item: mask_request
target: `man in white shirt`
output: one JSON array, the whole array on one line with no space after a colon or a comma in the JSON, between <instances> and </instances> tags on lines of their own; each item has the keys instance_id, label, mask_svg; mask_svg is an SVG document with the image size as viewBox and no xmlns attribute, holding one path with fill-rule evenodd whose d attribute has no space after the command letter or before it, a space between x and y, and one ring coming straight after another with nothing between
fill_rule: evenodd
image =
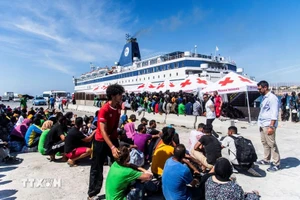
<instances>
[{"instance_id":1,"label":"man in white shirt","mask_svg":"<svg viewBox=\"0 0 300 200\"><path fill-rule=\"evenodd\" d=\"M206 113L205 111L206 121L206 125L208 126L212 126L212 122L215 120L216 116L215 111L215 107L213 101L209 98L208 94L204 94L203 97L205 103L205 107Z\"/></svg>"},{"instance_id":2,"label":"man in white shirt","mask_svg":"<svg viewBox=\"0 0 300 200\"><path fill-rule=\"evenodd\" d=\"M277 96L272 93L269 89L269 85L267 81L261 81L257 84L259 93L263 96L262 101L260 107L260 112L258 118L258 124L262 142L264 149L264 158L256 163L258 164L265 165L271 165L267 170L269 172L277 172L280 168L280 156L278 148L276 141L276 131L278 124L279 104L279 100ZM273 164L271 161L271 155L273 159Z\"/></svg>"},{"instance_id":3,"label":"man in white shirt","mask_svg":"<svg viewBox=\"0 0 300 200\"><path fill-rule=\"evenodd\" d=\"M198 126L197 130L193 130L190 132L189 139L189 147L188 151L191 152L191 151L194 147L195 145L200 139L204 134L203 131L203 129L205 125L204 123L200 123Z\"/></svg>"}]
</instances>

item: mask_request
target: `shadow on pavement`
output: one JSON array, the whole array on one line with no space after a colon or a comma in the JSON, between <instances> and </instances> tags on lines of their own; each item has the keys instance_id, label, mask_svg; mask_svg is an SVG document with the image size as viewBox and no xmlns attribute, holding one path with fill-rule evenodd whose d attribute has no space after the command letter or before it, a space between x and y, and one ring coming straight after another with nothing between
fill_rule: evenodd
<instances>
[{"instance_id":1,"label":"shadow on pavement","mask_svg":"<svg viewBox=\"0 0 300 200\"><path fill-rule=\"evenodd\" d=\"M0 170L0 172L5 172L13 170L17 168L18 167L1 167Z\"/></svg>"},{"instance_id":2,"label":"shadow on pavement","mask_svg":"<svg viewBox=\"0 0 300 200\"><path fill-rule=\"evenodd\" d=\"M15 197L9 197L7 198L2 199L4 200L14 200L18 198Z\"/></svg>"},{"instance_id":3,"label":"shadow on pavement","mask_svg":"<svg viewBox=\"0 0 300 200\"><path fill-rule=\"evenodd\" d=\"M280 165L282 169L288 169L296 167L300 165L300 160L294 157L286 157L288 158L281 159L280 163L281 161L281 164Z\"/></svg>"},{"instance_id":4,"label":"shadow on pavement","mask_svg":"<svg viewBox=\"0 0 300 200\"><path fill-rule=\"evenodd\" d=\"M8 190L0 190L0 199L8 199L8 197L15 198L10 196L12 196L18 192L18 190L10 189L6 189Z\"/></svg>"},{"instance_id":5,"label":"shadow on pavement","mask_svg":"<svg viewBox=\"0 0 300 200\"><path fill-rule=\"evenodd\" d=\"M0 185L4 185L12 182L12 180L6 180L8 181L4 181L0 182Z\"/></svg>"}]
</instances>

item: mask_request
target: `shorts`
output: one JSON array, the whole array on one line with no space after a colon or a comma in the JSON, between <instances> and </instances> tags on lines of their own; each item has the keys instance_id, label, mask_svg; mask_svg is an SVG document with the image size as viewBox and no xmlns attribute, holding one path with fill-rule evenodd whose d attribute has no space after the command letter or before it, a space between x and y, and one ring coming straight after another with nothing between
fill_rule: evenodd
<instances>
[{"instance_id":1,"label":"shorts","mask_svg":"<svg viewBox=\"0 0 300 200\"><path fill-rule=\"evenodd\" d=\"M65 142L63 141L59 141L61 142L58 142L51 146L51 148L47 149L46 150L46 155L54 155L58 152L62 153L64 152L64 148Z\"/></svg>"},{"instance_id":2,"label":"shorts","mask_svg":"<svg viewBox=\"0 0 300 200\"><path fill-rule=\"evenodd\" d=\"M74 158L78 157L83 154L86 153L86 152L88 148L86 147L79 147L74 149L72 150L74 151L67 153L66 152L66 157L70 159L74 159Z\"/></svg>"}]
</instances>

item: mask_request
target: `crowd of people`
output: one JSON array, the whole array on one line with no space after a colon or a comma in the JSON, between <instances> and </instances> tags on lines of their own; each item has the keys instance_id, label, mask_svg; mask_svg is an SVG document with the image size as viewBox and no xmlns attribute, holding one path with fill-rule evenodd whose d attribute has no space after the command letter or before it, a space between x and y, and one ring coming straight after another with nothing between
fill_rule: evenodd
<instances>
[{"instance_id":1,"label":"crowd of people","mask_svg":"<svg viewBox=\"0 0 300 200\"><path fill-rule=\"evenodd\" d=\"M1 138L0 155L4 162L11 160L10 151L37 151L43 155L48 155L49 162L55 162L58 155L71 167L77 166L77 160L90 157L91 163L88 193L88 199L95 199L100 192L103 182L103 167L106 163L111 165L106 180L105 191L107 199L141 199L146 195L161 194L167 199L260 199L257 190L246 194L231 175L246 170L250 175L261 177L260 173L255 170L254 164L270 164L271 153L275 163L267 170L271 172L279 170L280 159L275 140L275 132L277 125L276 111L267 117L269 110L276 107L275 100L268 90L268 84L264 82L259 82L259 90L264 96L259 121L263 146L265 154L264 159L255 162L257 158L254 147L251 147L252 142L240 136L236 127L232 126L228 128L228 136L221 138L215 136L213 129L213 120L218 115L216 105L208 95L204 95L204 106L202 112L206 114L207 118L206 124L199 124L197 130L193 130L190 134L188 147L180 143L179 134L173 126L167 126L158 131L156 121L142 118L137 126L136 115L121 115L122 105L127 101L123 86L117 84L111 85L106 89L107 101L94 116L78 117L71 112L64 114L59 110L52 110L40 108L36 110L14 109L0 105ZM190 102L192 106L192 95L187 98L177 99L179 105L183 102ZM229 158L222 157L222 148L228 148ZM247 142L247 147L237 146L238 141ZM169 102L172 98L164 97ZM157 104L165 103L159 100ZM269 142L273 136L273 143ZM270 107L267 110L265 104Z\"/></svg>"},{"instance_id":2,"label":"crowd of people","mask_svg":"<svg viewBox=\"0 0 300 200\"><path fill-rule=\"evenodd\" d=\"M292 122L299 122L300 114L300 94L299 92L296 96L296 92L293 91L290 97L287 93L282 96L281 99L281 120L284 121L289 121L290 117Z\"/></svg>"}]
</instances>

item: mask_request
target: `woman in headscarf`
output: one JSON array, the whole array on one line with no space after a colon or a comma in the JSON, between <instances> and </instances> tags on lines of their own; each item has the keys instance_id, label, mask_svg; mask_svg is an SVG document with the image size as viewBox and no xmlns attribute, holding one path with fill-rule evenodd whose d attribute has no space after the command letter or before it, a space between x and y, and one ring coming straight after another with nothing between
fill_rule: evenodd
<instances>
[{"instance_id":1,"label":"woman in headscarf","mask_svg":"<svg viewBox=\"0 0 300 200\"><path fill-rule=\"evenodd\" d=\"M49 120L48 120L44 122L41 129L42 129L43 132L42 133L39 140L38 147L38 151L43 155L45 155L45 151L44 144L48 134L53 125L53 121Z\"/></svg>"},{"instance_id":2,"label":"woman in headscarf","mask_svg":"<svg viewBox=\"0 0 300 200\"><path fill-rule=\"evenodd\" d=\"M233 172L233 170L232 166L229 161L225 158L219 158L216 162L215 166L214 167L214 175L209 178L206 182L205 187L205 199L210 200L224 199L239 200L244 200L250 199L252 200L259 199L259 194L256 190L251 193L244 193L243 189L234 181L230 178Z\"/></svg>"},{"instance_id":3,"label":"woman in headscarf","mask_svg":"<svg viewBox=\"0 0 300 200\"><path fill-rule=\"evenodd\" d=\"M31 120L29 119L24 119L21 125L16 126L12 131L10 136L10 140L13 141L24 141L24 137L26 133L29 126L30 126Z\"/></svg>"}]
</instances>

